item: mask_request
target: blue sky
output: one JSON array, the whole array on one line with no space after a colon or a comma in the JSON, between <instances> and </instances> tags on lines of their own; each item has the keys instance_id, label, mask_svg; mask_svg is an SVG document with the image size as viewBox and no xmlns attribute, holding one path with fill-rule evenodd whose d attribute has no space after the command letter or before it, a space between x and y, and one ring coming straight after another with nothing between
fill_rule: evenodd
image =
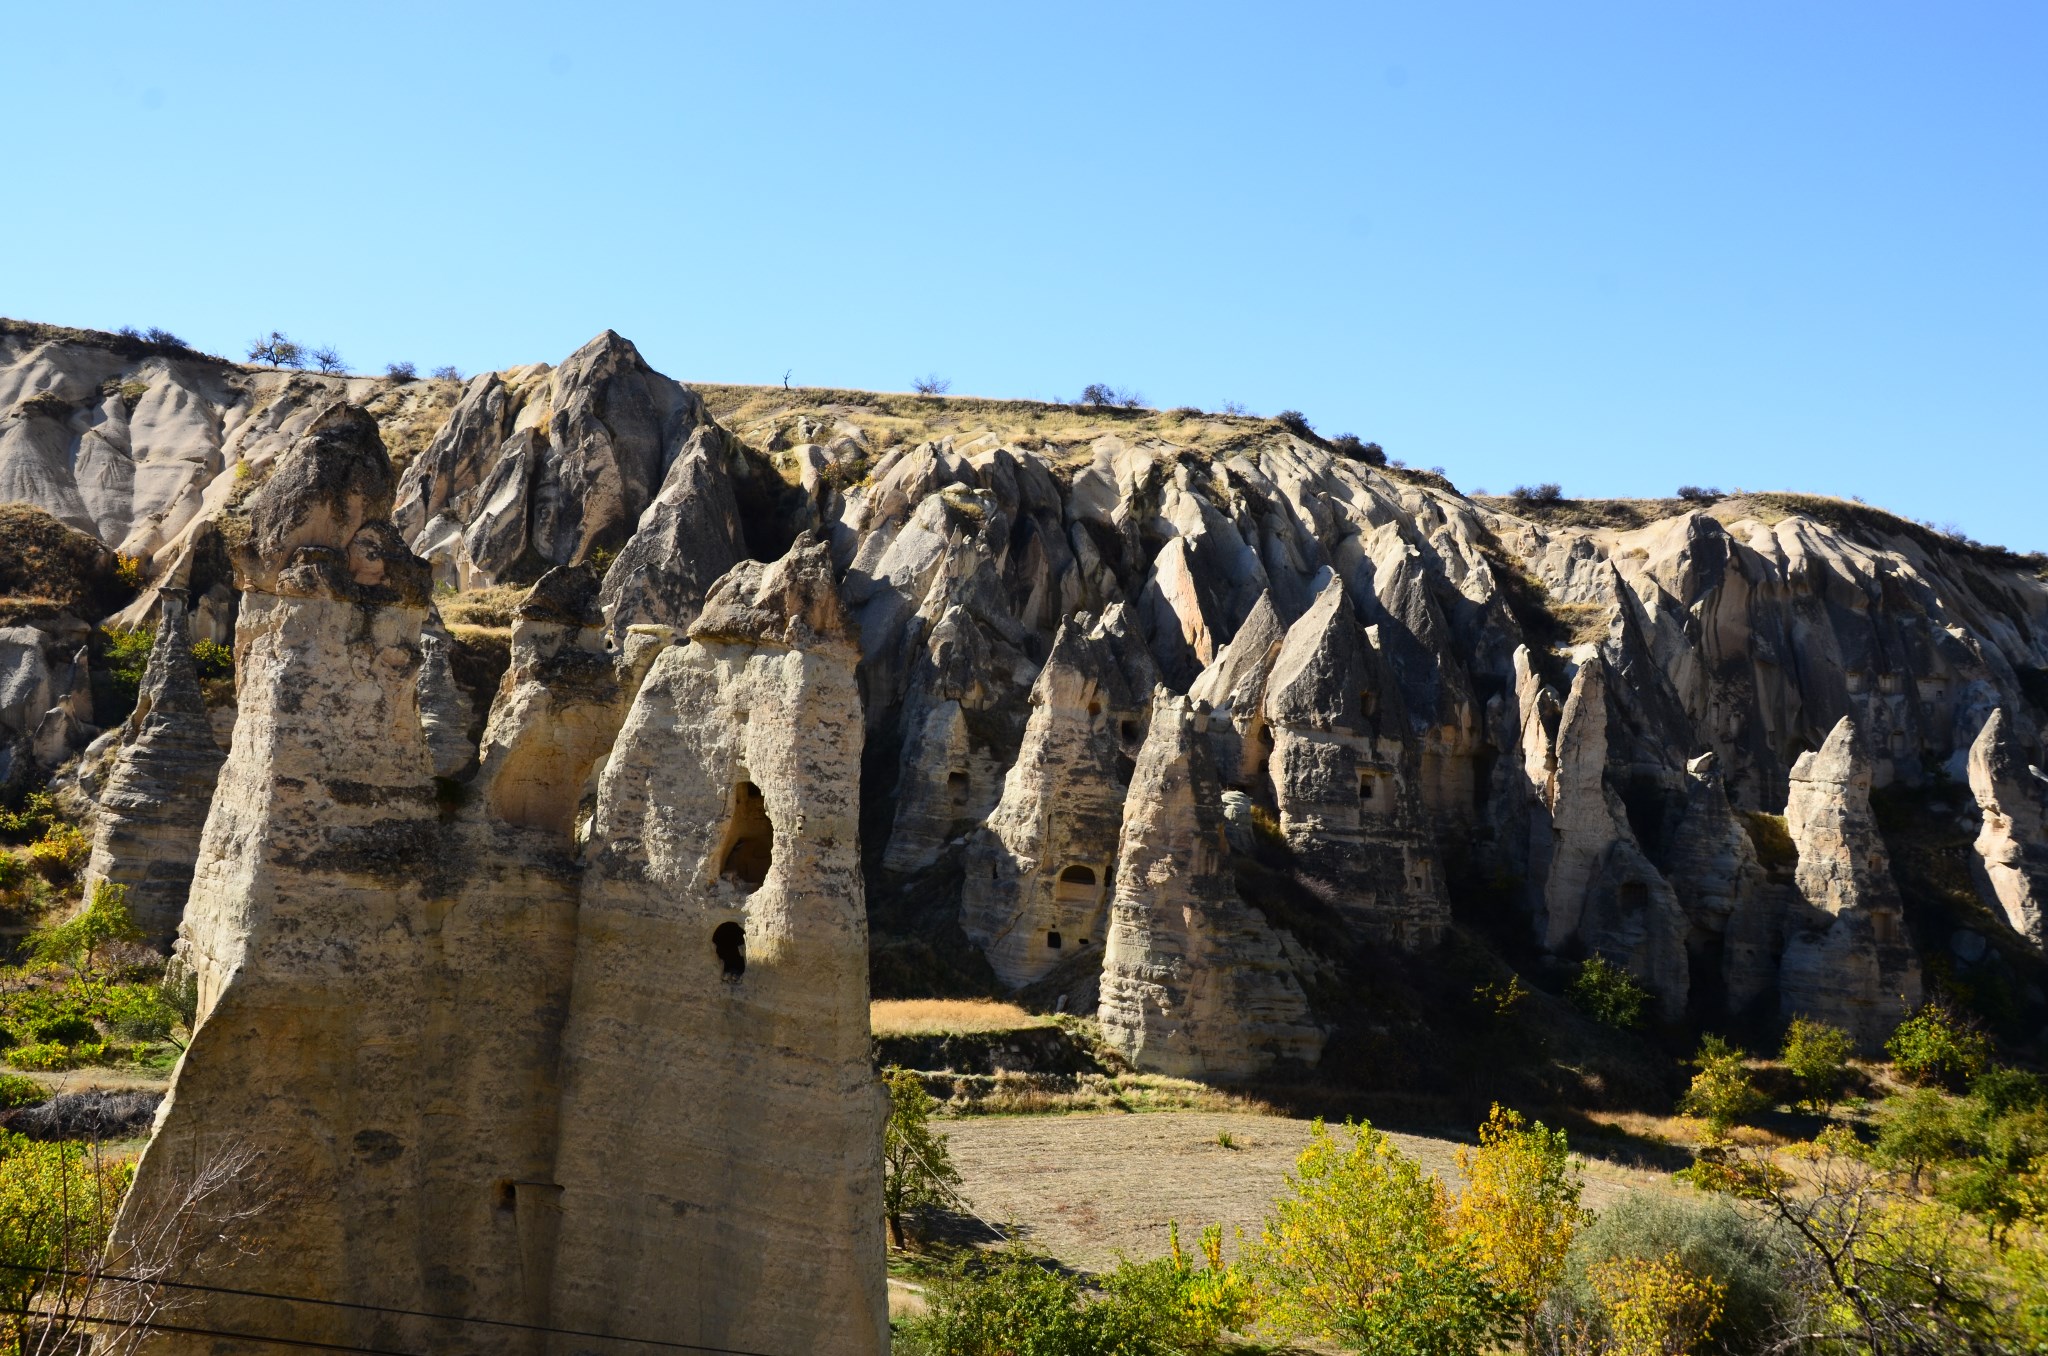
<instances>
[{"instance_id":1,"label":"blue sky","mask_svg":"<svg viewBox=\"0 0 2048 1356\"><path fill-rule=\"evenodd\" d=\"M960 393L1069 398L1091 380L1138 388L1156 404L1302 409L1326 433L1353 431L1473 489L1555 479L1576 494L1666 494L1682 482L1851 494L2025 550L2048 540L2048 4L1637 3L1630 4L831 6L7 5L10 134L0 235L0 313L98 327L162 325L220 352L275 326L375 371L392 358L472 370L561 357L608 326L677 378L895 388L936 370Z\"/></svg>"}]
</instances>

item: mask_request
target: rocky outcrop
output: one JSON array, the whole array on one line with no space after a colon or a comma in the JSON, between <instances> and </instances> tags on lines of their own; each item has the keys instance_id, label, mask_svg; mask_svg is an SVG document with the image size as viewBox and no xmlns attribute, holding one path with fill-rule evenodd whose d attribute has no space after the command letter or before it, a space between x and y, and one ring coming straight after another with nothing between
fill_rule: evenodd
<instances>
[{"instance_id":1,"label":"rocky outcrop","mask_svg":"<svg viewBox=\"0 0 2048 1356\"><path fill-rule=\"evenodd\" d=\"M1789 919L1780 976L1781 1007L1787 1016L1801 1015L1833 1023L1848 1030L1866 1052L1873 1052L1921 999L1921 970L1906 935L1903 911L1886 849L1870 810L1871 756L1853 722L1844 716L1818 751L1802 755L1793 766L1786 822L1798 854L1796 885L1804 906Z\"/></svg>"},{"instance_id":2,"label":"rocky outcrop","mask_svg":"<svg viewBox=\"0 0 2048 1356\"><path fill-rule=\"evenodd\" d=\"M201 835L224 754L215 740L200 688L181 601L167 595L135 708L122 731L119 751L97 799L92 853L84 877L84 894L89 900L101 882L125 887L129 912L151 946L168 952L176 938L190 889Z\"/></svg>"},{"instance_id":3,"label":"rocky outcrop","mask_svg":"<svg viewBox=\"0 0 2048 1356\"><path fill-rule=\"evenodd\" d=\"M1401 697L1373 636L1358 625L1346 589L1333 579L1287 633L1265 684L1263 714L1274 744L1267 765L1283 831L1312 885L1350 919L1359 937L1412 949L1435 944L1450 921L1432 837L1424 820L1417 780L1418 762Z\"/></svg>"},{"instance_id":4,"label":"rocky outcrop","mask_svg":"<svg viewBox=\"0 0 2048 1356\"><path fill-rule=\"evenodd\" d=\"M551 566L582 564L598 549L617 550L625 544L706 415L696 394L649 368L631 343L607 330L552 370L543 365L472 378L442 430L405 472L394 519L410 544L433 560L437 577L464 585L530 581Z\"/></svg>"},{"instance_id":5,"label":"rocky outcrop","mask_svg":"<svg viewBox=\"0 0 2048 1356\"><path fill-rule=\"evenodd\" d=\"M599 603L615 639L633 624L656 624L684 630L695 620L710 586L747 553L734 490L725 467L726 446L715 425L702 422L694 430L668 470L659 493L640 518L638 526L605 573Z\"/></svg>"},{"instance_id":6,"label":"rocky outcrop","mask_svg":"<svg viewBox=\"0 0 2048 1356\"><path fill-rule=\"evenodd\" d=\"M1651 989L1665 1018L1675 1018L1685 1011L1691 981L1686 946L1687 922L1670 885L1642 851L1619 794L1609 785L1609 705L1606 661L1597 653L1583 653L1560 716L1544 794L1549 841L1531 856L1547 861L1540 912L1542 941L1555 952L1579 946L1624 967Z\"/></svg>"},{"instance_id":7,"label":"rocky outcrop","mask_svg":"<svg viewBox=\"0 0 2048 1356\"><path fill-rule=\"evenodd\" d=\"M2048 919L2043 919L2048 897L2048 777L2024 761L2012 737L2003 710L1994 710L1970 749L1967 779L1982 814L1982 828L1975 843L1980 891L2017 933L2039 948L2048 948Z\"/></svg>"},{"instance_id":8,"label":"rocky outcrop","mask_svg":"<svg viewBox=\"0 0 2048 1356\"><path fill-rule=\"evenodd\" d=\"M1031 712L1017 759L1004 781L1001 801L966 849L961 924L1005 984L1015 988L1039 979L1076 952L1100 951L1104 938L1125 795L1147 725L1156 670L1119 604L1098 621L1082 613L1062 625L1030 694Z\"/></svg>"},{"instance_id":9,"label":"rocky outcrop","mask_svg":"<svg viewBox=\"0 0 2048 1356\"><path fill-rule=\"evenodd\" d=\"M648 677L605 770L591 842L597 846L578 921L577 968L563 1048L565 1080L556 1175L560 1215L551 1315L561 1327L756 1350L856 1355L888 1350L879 1131L885 1104L869 1067L865 926L857 831L861 725L854 719L856 650L841 612L825 544L812 539L773 566L744 562L714 589L686 647L664 650Z\"/></svg>"},{"instance_id":10,"label":"rocky outcrop","mask_svg":"<svg viewBox=\"0 0 2048 1356\"><path fill-rule=\"evenodd\" d=\"M1314 1064L1324 1043L1297 973L1306 959L1297 943L1239 896L1230 860L1221 789L1207 744L1208 712L1162 688L1155 692L1150 725L1126 801L1098 1016L1108 1044L1139 1068L1180 1076L1228 1080L1253 1076L1283 1064Z\"/></svg>"}]
</instances>

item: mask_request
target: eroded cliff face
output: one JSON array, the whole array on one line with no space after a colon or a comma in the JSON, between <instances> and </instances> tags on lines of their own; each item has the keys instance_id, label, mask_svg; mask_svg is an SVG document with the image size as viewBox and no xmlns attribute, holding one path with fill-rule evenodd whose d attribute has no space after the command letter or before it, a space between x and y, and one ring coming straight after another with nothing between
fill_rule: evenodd
<instances>
[{"instance_id":1,"label":"eroded cliff face","mask_svg":"<svg viewBox=\"0 0 2048 1356\"><path fill-rule=\"evenodd\" d=\"M146 1255L157 1221L211 1160L247 1152L255 1165L205 1209L223 1216L258 1206L257 1250L205 1260L230 1288L427 1313L769 1349L864 1353L886 1349L878 1142L883 1106L868 1064L865 916L859 888L854 658L822 542L734 571L685 647L664 627L635 624L610 648L588 570L550 570L518 605L510 665L464 783L442 773L421 702L431 571L391 526L392 474L372 419L338 404L319 415L250 502L238 640L238 721L199 845L174 961L198 990L196 1028L115 1235L116 1256ZM208 1319L312 1341L469 1351L545 1350L542 1334L348 1309L317 1309L219 1293L201 1305ZM729 812L717 820L689 812L707 794Z\"/></svg>"},{"instance_id":2,"label":"eroded cliff face","mask_svg":"<svg viewBox=\"0 0 2048 1356\"><path fill-rule=\"evenodd\" d=\"M264 1112L224 1068L286 1083L322 1040L361 1042L337 1025L271 1057L218 1018L251 1003L293 1031L322 991L408 1008L370 1047L409 1050L398 1030L497 1032L436 1065L423 1103L350 1102L344 1123L404 1147L308 1166L334 1220L369 1206L387 1162L421 1173L391 1229L445 1233L446 1271L386 1280L432 1300L601 1319L610 1293L592 1271L614 1217L659 1258L712 1256L691 1220L762 1247L799 1193L853 1230L866 1207L863 948L891 957L893 982L1064 996L1139 1067L1227 1080L1313 1064L1361 955L1426 967L1455 922L1516 929L1561 968L1598 953L1650 985L1664 1019L1821 1015L1873 1042L1921 992L1915 944L1945 944L1954 919L1916 915L1892 878L1872 797L1928 795L1969 775L1989 925L2039 956L2039 778L2048 686L2048 583L2041 563L1956 542L1856 504L1789 496L1558 507L1462 496L1438 475L1354 461L1263 419L972 400L678 385L608 332L561 363L477 376L457 393L252 371L9 330L0 469L16 492L151 557L141 616L183 588L195 632L235 625L243 705L199 848L180 946L210 1005L160 1140L175 1146L196 1099L275 1125L334 1094L315 1078ZM823 1343L753 1290L791 1285L853 1307L855 1343L872 1340L866 1234L810 1274L763 1260L730 1300L668 1294L636 1316L742 1346L754 1330ZM815 1128L809 1151L845 1172L819 1181L775 1144L739 1154L760 1209L703 1182L720 1136L749 1116ZM89 512L78 476L111 456L179 468L174 510ZM531 584L502 629L438 623L427 579L443 590ZM15 724L58 703L53 640L4 657ZM378 436L410 454L403 471L299 450ZM197 392L159 414L123 404L130 380ZM726 1097L741 1058L781 1069L773 1089ZM491 1144L449 1128L446 1107L508 1131ZM341 1243L315 1242L319 1267L357 1266ZM721 1034L692 1047L659 1013ZM245 541L234 589L219 582L227 549ZM612 1146L570 1143L595 1123L612 1125ZM641 1144L650 1178L617 1156Z\"/></svg>"}]
</instances>

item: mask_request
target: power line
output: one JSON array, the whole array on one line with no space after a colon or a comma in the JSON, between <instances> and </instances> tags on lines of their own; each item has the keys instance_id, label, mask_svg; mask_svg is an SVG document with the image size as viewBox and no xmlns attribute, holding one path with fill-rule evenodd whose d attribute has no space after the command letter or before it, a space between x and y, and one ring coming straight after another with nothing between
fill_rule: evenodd
<instances>
[{"instance_id":1,"label":"power line","mask_svg":"<svg viewBox=\"0 0 2048 1356\"><path fill-rule=\"evenodd\" d=\"M770 1356L764 1353L663 1339L621 1336L492 1318L453 1315L348 1301L290 1295L198 1283L140 1277L110 1272L94 1272L52 1267L44 1269L0 1261L0 1270L176 1289L298 1304L305 1304L444 1322L483 1325L608 1342L625 1343L709 1354L713 1356ZM248 1340L293 1343L298 1339L272 1338L246 1334L218 1333L213 1335L244 1338ZM365 1352L372 1349L314 1343L324 1349ZM410 1353L379 1353L379 1356L414 1356Z\"/></svg>"}]
</instances>

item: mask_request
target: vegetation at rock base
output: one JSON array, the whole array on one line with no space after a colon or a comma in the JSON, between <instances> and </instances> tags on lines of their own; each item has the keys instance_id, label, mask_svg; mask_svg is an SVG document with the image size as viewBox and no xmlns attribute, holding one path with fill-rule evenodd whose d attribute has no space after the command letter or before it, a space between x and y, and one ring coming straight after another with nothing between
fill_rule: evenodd
<instances>
[{"instance_id":1,"label":"vegetation at rock base","mask_svg":"<svg viewBox=\"0 0 2048 1356\"><path fill-rule=\"evenodd\" d=\"M1641 1024L1651 994L1629 974L1597 954L1584 960L1568 991L1571 1001L1589 1016L1608 1026L1623 1030L1634 1028Z\"/></svg>"},{"instance_id":2,"label":"vegetation at rock base","mask_svg":"<svg viewBox=\"0 0 2048 1356\"><path fill-rule=\"evenodd\" d=\"M74 1141L38 1142L0 1131L0 1351L25 1353L59 1349L45 1345L50 1315L77 1300L84 1283L76 1274L90 1271L105 1246L120 1200L134 1172L133 1158L104 1152L98 1146ZM62 1350L84 1350L67 1344Z\"/></svg>"},{"instance_id":3,"label":"vegetation at rock base","mask_svg":"<svg viewBox=\"0 0 2048 1356\"><path fill-rule=\"evenodd\" d=\"M1928 1003L1899 1026L1885 1047L1899 1076L1911 1083L1958 1087L1984 1070L1992 1048L1989 1037L1969 1024L1947 1004L1937 1000Z\"/></svg>"},{"instance_id":4,"label":"vegetation at rock base","mask_svg":"<svg viewBox=\"0 0 2048 1356\"><path fill-rule=\"evenodd\" d=\"M936 1106L916 1073L896 1068L884 1072L883 1082L889 1096L890 1114L883 1133L884 1211L892 1242L900 1248L908 1242L906 1220L914 1211L949 1204L961 1180L948 1155L945 1136L932 1130L931 1119Z\"/></svg>"},{"instance_id":5,"label":"vegetation at rock base","mask_svg":"<svg viewBox=\"0 0 2048 1356\"><path fill-rule=\"evenodd\" d=\"M1705 1121L1713 1139L1725 1137L1737 1123L1747 1120L1769 1104L1750 1074L1745 1053L1718 1036L1705 1036L1693 1062L1696 1072L1688 1089L1680 1101L1680 1110Z\"/></svg>"},{"instance_id":6,"label":"vegetation at rock base","mask_svg":"<svg viewBox=\"0 0 2048 1356\"><path fill-rule=\"evenodd\" d=\"M1780 1059L1798 1083L1806 1109L1817 1114L1824 1114L1840 1099L1847 1084L1853 1044L1847 1032L1825 1023L1795 1017L1789 1024L1781 1046Z\"/></svg>"}]
</instances>

